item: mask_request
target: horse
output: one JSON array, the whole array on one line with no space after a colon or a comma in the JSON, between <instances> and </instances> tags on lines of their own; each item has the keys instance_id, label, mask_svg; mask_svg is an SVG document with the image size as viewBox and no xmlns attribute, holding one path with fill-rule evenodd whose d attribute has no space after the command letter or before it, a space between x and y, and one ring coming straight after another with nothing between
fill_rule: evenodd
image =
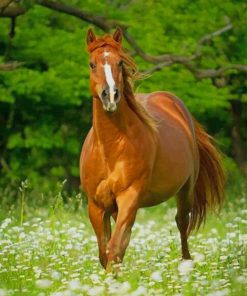
<instances>
[{"instance_id":1,"label":"horse","mask_svg":"<svg viewBox=\"0 0 247 296\"><path fill-rule=\"evenodd\" d=\"M220 154L213 143L212 139L198 122L194 119L181 100L169 92L159 91L147 94L135 94L133 81L140 76L136 65L122 45L122 32L119 27L113 34L108 34L98 37L90 27L87 33L87 50L90 56L90 89L93 99L93 111L92 126L84 142L80 158L80 177L82 187L86 194L88 201L88 214L97 238L100 263L107 271L111 271L116 264L122 263L126 249L130 241L131 231L139 208L157 205L172 197L176 198L177 211L175 218L181 240L182 259L191 259L188 244L188 237L192 230L197 230L205 221L208 210L215 210L219 209L224 199L224 188L225 178ZM115 221L114 231L111 232L111 216Z\"/></svg>"}]
</instances>

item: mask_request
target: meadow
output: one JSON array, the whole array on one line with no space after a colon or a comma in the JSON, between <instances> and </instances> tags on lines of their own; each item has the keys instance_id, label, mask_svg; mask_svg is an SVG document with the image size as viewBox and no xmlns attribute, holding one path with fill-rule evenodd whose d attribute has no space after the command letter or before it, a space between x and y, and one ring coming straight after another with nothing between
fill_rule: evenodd
<instances>
[{"instance_id":1,"label":"meadow","mask_svg":"<svg viewBox=\"0 0 247 296\"><path fill-rule=\"evenodd\" d=\"M189 240L193 261L182 261L180 255L180 243L179 234L174 220L175 212L175 204L173 200L153 208L140 210L133 231L130 245L127 250L124 262L117 277L113 274L107 273L101 268L98 259L96 239L88 219L84 199L79 195L73 197L64 205L61 193L56 195L50 207L31 208L25 201L26 196L25 188L21 188L19 206L11 208L7 211L1 210L0 239L0 296L15 295L63 296L72 295L129 295L133 296L144 295L173 295L180 296L205 295L210 296L247 295L247 223L246 194L244 189L233 197L229 197L219 215L210 215L205 226L197 233L192 234Z\"/></svg>"}]
</instances>

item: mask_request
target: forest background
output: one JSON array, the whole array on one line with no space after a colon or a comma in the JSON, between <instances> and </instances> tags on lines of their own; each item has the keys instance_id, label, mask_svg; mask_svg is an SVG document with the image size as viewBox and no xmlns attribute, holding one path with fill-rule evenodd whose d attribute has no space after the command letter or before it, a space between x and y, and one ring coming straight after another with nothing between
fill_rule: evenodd
<instances>
[{"instance_id":1,"label":"forest background","mask_svg":"<svg viewBox=\"0 0 247 296\"><path fill-rule=\"evenodd\" d=\"M96 2L91 0L54 1L48 0L26 0L20 1L0 0L0 186L2 191L8 191L8 201L12 204L21 181L28 179L30 190L36 193L47 193L55 189L57 183L66 179L65 191L71 193L79 189L79 172L78 165L81 146L91 125L92 115L92 101L88 85L89 78L88 55L85 49L85 36L90 25L99 34L112 31L118 26L122 28L124 35L124 45L135 60L140 70L147 74L147 78L137 83L136 88L137 92L148 92L164 90L174 93L183 100L195 118L201 122L215 139L218 146L225 155L224 161L229 183L239 186L239 181L247 177L247 88L246 84L247 68L247 16L246 1L237 0L212 1L204 0L190 1L186 0L166 1L105 0Z\"/></svg>"}]
</instances>

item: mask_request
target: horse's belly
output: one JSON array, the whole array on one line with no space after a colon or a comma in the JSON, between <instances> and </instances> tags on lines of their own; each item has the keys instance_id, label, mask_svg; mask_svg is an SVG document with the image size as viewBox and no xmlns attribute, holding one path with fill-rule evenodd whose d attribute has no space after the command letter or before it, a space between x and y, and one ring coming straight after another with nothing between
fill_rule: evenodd
<instances>
[{"instance_id":1,"label":"horse's belly","mask_svg":"<svg viewBox=\"0 0 247 296\"><path fill-rule=\"evenodd\" d=\"M174 129L174 134L170 134L168 138L164 132L161 135L157 151L156 160L153 168L152 175L147 194L143 201L143 206L152 206L158 204L167 200L171 197L176 195L184 185L187 181L193 174L194 170L194 158L192 149L189 141L186 140L186 138L181 136L180 132L176 132L176 134Z\"/></svg>"},{"instance_id":2,"label":"horse's belly","mask_svg":"<svg viewBox=\"0 0 247 296\"><path fill-rule=\"evenodd\" d=\"M168 200L172 195L168 194L166 193L168 192L160 193L148 192L145 196L141 201L140 206L141 208L146 207L151 207L159 204Z\"/></svg>"},{"instance_id":3,"label":"horse's belly","mask_svg":"<svg viewBox=\"0 0 247 296\"><path fill-rule=\"evenodd\" d=\"M165 178L159 182L155 182L154 184L150 184L150 186L149 190L144 197L141 204L141 207L147 207L154 206L166 201L173 196L175 196L183 186L186 182L188 178L188 176L187 175L182 178L172 180L167 182L167 178Z\"/></svg>"}]
</instances>

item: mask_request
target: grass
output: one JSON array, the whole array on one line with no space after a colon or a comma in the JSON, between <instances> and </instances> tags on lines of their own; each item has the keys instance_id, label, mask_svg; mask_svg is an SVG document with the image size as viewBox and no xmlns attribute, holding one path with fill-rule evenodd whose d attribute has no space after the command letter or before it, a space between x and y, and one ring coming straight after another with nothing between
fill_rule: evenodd
<instances>
[{"instance_id":1,"label":"grass","mask_svg":"<svg viewBox=\"0 0 247 296\"><path fill-rule=\"evenodd\" d=\"M175 208L172 201L150 209L140 210L134 227L130 245L127 251L119 276L115 278L113 274L106 274L99 264L96 239L88 220L85 210L81 205L76 213L69 207L64 207L60 201L61 195L55 198L56 204L49 209L42 208L38 209L25 208L24 204L25 196L21 194L22 201L19 212L11 211L6 214L0 225L0 296L7 295L37 295L42 296L93 295L183 295L187 296L198 295L218 296L231 295L247 295L247 233L247 213L245 196L239 196L232 202L228 202L219 216L210 216L205 227L190 237L190 248L194 261L181 261L179 234L174 220Z\"/></svg>"}]
</instances>

